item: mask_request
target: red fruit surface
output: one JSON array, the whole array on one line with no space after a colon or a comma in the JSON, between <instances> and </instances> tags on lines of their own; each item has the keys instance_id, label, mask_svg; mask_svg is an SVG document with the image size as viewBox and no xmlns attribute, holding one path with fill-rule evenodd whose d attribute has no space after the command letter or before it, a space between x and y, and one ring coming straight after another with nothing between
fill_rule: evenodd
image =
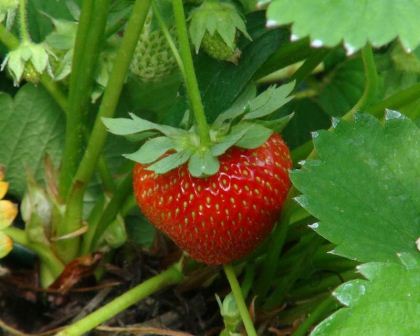
<instances>
[{"instance_id":1,"label":"red fruit surface","mask_svg":"<svg viewBox=\"0 0 420 336\"><path fill-rule=\"evenodd\" d=\"M219 157L220 165L219 173L206 178L195 178L190 175L186 164L163 175L158 175L138 163L134 169L134 190L139 207L152 224L169 236L177 245L195 259L208 264L225 264L247 255L270 233L278 217L290 185L288 171L292 165L288 148L278 134L273 134L260 148L250 150L233 147Z\"/></svg>"}]
</instances>

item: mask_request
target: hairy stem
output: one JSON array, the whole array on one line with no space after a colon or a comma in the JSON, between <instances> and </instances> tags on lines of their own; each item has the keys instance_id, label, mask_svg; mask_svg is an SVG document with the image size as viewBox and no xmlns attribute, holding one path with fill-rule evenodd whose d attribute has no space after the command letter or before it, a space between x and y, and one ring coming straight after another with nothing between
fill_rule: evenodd
<instances>
[{"instance_id":1,"label":"hairy stem","mask_svg":"<svg viewBox=\"0 0 420 336\"><path fill-rule=\"evenodd\" d=\"M185 75L185 83L192 110L194 114L200 137L201 146L206 147L210 145L209 127L206 118L198 84L193 63L191 52L189 39L187 30L186 21L182 0L172 0L172 4L175 18L176 25L180 48L180 52L184 67Z\"/></svg>"},{"instance_id":2,"label":"hairy stem","mask_svg":"<svg viewBox=\"0 0 420 336\"><path fill-rule=\"evenodd\" d=\"M16 49L19 45L20 43L18 38L12 33L8 31L4 25L0 23L0 41L10 50Z\"/></svg>"},{"instance_id":3,"label":"hairy stem","mask_svg":"<svg viewBox=\"0 0 420 336\"><path fill-rule=\"evenodd\" d=\"M69 112L67 115L66 134L60 178L60 191L62 196L66 197L81 158L83 149L83 122L89 102L94 79L94 72L96 68L105 29L110 0L88 0L83 2L80 22L77 34L74 55L72 65L72 74L70 79L69 102Z\"/></svg>"},{"instance_id":4,"label":"hairy stem","mask_svg":"<svg viewBox=\"0 0 420 336\"><path fill-rule=\"evenodd\" d=\"M167 270L147 280L141 284L131 289L99 309L61 331L57 336L76 336L83 335L99 325L105 322L129 307L159 290L182 281L183 275L180 269L179 265L175 265Z\"/></svg>"},{"instance_id":5,"label":"hairy stem","mask_svg":"<svg viewBox=\"0 0 420 336\"><path fill-rule=\"evenodd\" d=\"M65 221L67 230L77 229L80 225L82 221L83 197L85 188L91 179L96 169L99 157L104 146L107 135L106 129L102 122L102 117L111 117L114 115L126 76L137 42L145 21L150 5L150 0L136 0L132 10L132 14L128 22L126 31L120 45L114 66L110 75L109 84L106 88L104 94L89 140L88 144L72 185L68 204L65 216Z\"/></svg>"},{"instance_id":6,"label":"hairy stem","mask_svg":"<svg viewBox=\"0 0 420 336\"><path fill-rule=\"evenodd\" d=\"M245 328L248 336L256 336L257 334L254 325L252 321L247 307L245 303L242 291L235 274L232 265L224 265L224 270L229 283L239 311Z\"/></svg>"},{"instance_id":7,"label":"hairy stem","mask_svg":"<svg viewBox=\"0 0 420 336\"><path fill-rule=\"evenodd\" d=\"M24 42L30 42L31 40L27 24L27 7L26 9L27 4L27 0L19 0L19 24L21 41Z\"/></svg>"}]
</instances>

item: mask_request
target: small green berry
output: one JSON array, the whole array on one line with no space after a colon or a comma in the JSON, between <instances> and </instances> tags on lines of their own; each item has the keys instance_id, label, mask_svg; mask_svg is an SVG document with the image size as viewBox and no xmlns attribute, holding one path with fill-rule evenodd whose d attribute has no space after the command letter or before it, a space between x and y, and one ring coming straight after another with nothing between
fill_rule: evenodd
<instances>
[{"instance_id":1,"label":"small green berry","mask_svg":"<svg viewBox=\"0 0 420 336\"><path fill-rule=\"evenodd\" d=\"M214 35L210 35L210 33L206 32L202 40L202 47L205 52L210 56L218 60L229 61L236 64L240 56L240 50L236 48L236 42L233 47L234 48L230 48L223 40L217 31Z\"/></svg>"},{"instance_id":2,"label":"small green berry","mask_svg":"<svg viewBox=\"0 0 420 336\"><path fill-rule=\"evenodd\" d=\"M145 25L139 39L130 68L132 73L137 76L144 82L155 82L160 80L171 74L176 69L176 61L168 44L164 35L161 30L152 30L152 16L150 13L146 20ZM175 37L175 26L169 29L172 37Z\"/></svg>"}]
</instances>

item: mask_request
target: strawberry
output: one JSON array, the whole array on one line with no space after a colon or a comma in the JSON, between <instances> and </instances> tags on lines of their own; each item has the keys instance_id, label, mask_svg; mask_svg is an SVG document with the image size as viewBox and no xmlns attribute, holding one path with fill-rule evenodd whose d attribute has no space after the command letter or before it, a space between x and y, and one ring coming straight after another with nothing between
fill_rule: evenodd
<instances>
[{"instance_id":1,"label":"strawberry","mask_svg":"<svg viewBox=\"0 0 420 336\"><path fill-rule=\"evenodd\" d=\"M147 165L136 164L133 174L135 195L139 206L148 219L159 229L168 235L180 248L189 253L191 257L207 264L224 264L243 257L253 250L271 231L281 209L290 185L288 170L292 165L287 146L277 133L273 133L264 144L255 149L247 149L232 147L219 158L220 168L216 174L203 178L192 177L186 164L164 174L159 175L147 169Z\"/></svg>"},{"instance_id":2,"label":"strawberry","mask_svg":"<svg viewBox=\"0 0 420 336\"><path fill-rule=\"evenodd\" d=\"M200 6L192 10L190 17L189 31L191 40L197 53L201 47L209 56L219 60L237 63L240 56L240 51L237 47L237 41L241 33L250 40L251 38L247 32L245 22L242 14L234 4L229 2L223 2L212 0L205 0Z\"/></svg>"},{"instance_id":3,"label":"strawberry","mask_svg":"<svg viewBox=\"0 0 420 336\"><path fill-rule=\"evenodd\" d=\"M292 165L287 146L278 133L287 123L292 115L268 121L267 117L289 101L294 82L279 87L271 86L257 96L254 89L244 91L230 108L219 114L209 128L207 142L203 143L193 122L185 117L184 129L150 122L130 112L130 118L102 118L104 123L111 133L135 139L147 139L136 152L123 155L136 163L133 173L133 184L138 205L152 224L165 233L182 249L198 260L208 264L224 264L243 257L252 251L270 232L278 216L290 185L288 170Z\"/></svg>"},{"instance_id":4,"label":"strawberry","mask_svg":"<svg viewBox=\"0 0 420 336\"><path fill-rule=\"evenodd\" d=\"M132 62L130 68L131 72L144 82L156 82L169 75L176 69L176 61L162 31L153 27L153 16L151 11L147 18L134 53ZM171 27L169 31L174 39L175 37L175 27Z\"/></svg>"},{"instance_id":5,"label":"strawberry","mask_svg":"<svg viewBox=\"0 0 420 336\"><path fill-rule=\"evenodd\" d=\"M236 48L236 40L232 48L227 45L223 40L221 36L217 32L212 35L210 33L206 32L201 42L201 46L206 53L213 58L224 61L229 61L236 64L237 63L241 53L239 49Z\"/></svg>"}]
</instances>

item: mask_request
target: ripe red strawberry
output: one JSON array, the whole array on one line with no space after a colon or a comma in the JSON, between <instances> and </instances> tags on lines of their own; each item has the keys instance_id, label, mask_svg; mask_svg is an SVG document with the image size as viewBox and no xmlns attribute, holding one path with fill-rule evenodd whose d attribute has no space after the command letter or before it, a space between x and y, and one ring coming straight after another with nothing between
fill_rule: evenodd
<instances>
[{"instance_id":1,"label":"ripe red strawberry","mask_svg":"<svg viewBox=\"0 0 420 336\"><path fill-rule=\"evenodd\" d=\"M205 178L192 177L186 164L161 175L148 170L146 165L137 164L134 169L134 189L137 201L144 214L156 227L165 233L182 249L195 259L208 264L225 264L247 255L269 234L278 216L290 185L288 170L292 165L287 146L278 134L274 133L264 144L256 149L231 148L219 158L220 168L216 174Z\"/></svg>"}]
</instances>

